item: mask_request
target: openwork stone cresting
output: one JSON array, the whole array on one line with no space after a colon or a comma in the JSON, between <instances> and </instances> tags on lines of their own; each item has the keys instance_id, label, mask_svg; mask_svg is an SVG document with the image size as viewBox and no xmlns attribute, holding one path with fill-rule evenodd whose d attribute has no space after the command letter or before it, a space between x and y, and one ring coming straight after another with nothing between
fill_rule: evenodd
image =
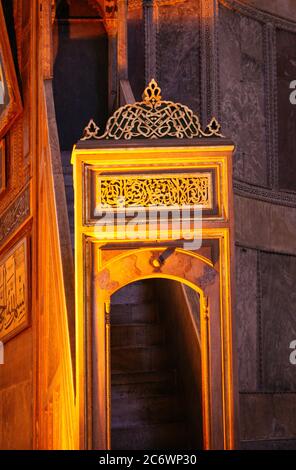
<instances>
[{"instance_id":1,"label":"openwork stone cresting","mask_svg":"<svg viewBox=\"0 0 296 470\"><path fill-rule=\"evenodd\" d=\"M203 131L198 116L193 113L187 106L169 101L163 101L161 95L161 90L153 78L148 86L144 91L143 96L143 101L126 105L118 109L108 120L104 135L99 135L99 129L95 122L91 119L84 131L84 135L81 140L98 139L111 139L118 140L123 139L127 140L139 138L157 139L162 138L176 138L180 139L184 138L205 137L224 137L221 133L221 127L215 117Z\"/></svg>"}]
</instances>

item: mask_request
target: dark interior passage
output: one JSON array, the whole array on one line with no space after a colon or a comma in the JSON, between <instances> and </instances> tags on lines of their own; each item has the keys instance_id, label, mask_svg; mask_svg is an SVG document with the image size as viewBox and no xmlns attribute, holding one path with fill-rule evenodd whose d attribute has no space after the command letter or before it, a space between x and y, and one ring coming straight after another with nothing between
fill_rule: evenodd
<instances>
[{"instance_id":1,"label":"dark interior passage","mask_svg":"<svg viewBox=\"0 0 296 470\"><path fill-rule=\"evenodd\" d=\"M201 377L200 350L198 338L194 331L181 284L177 282L158 279L135 282L126 286L112 296L111 307L111 381L112 390L111 411L111 449L116 450L183 449L202 449Z\"/></svg>"}]
</instances>

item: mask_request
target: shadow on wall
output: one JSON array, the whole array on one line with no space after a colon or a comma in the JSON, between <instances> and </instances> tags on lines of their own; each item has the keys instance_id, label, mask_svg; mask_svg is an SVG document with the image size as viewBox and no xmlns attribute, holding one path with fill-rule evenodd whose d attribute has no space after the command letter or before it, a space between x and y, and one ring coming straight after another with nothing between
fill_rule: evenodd
<instances>
[{"instance_id":1,"label":"shadow on wall","mask_svg":"<svg viewBox=\"0 0 296 470\"><path fill-rule=\"evenodd\" d=\"M88 122L92 117L103 130L104 129L108 114L108 43L106 31L101 20L93 9L85 10L85 1L82 9L79 1L69 3L63 0L59 6L54 31L54 73L53 86L56 114L61 150L70 150L81 137L84 129Z\"/></svg>"},{"instance_id":2,"label":"shadow on wall","mask_svg":"<svg viewBox=\"0 0 296 470\"><path fill-rule=\"evenodd\" d=\"M202 388L201 379L201 352L199 338L196 337L193 321L195 321L197 329L199 329L199 319L200 311L198 294L194 290L189 288L192 292L192 296L195 300L194 305L190 303L190 308L197 309L194 313L194 318L191 317L182 284L179 282L162 279L157 280L157 287L159 298L161 299L162 311L166 312L167 318L168 332L175 356L174 358L180 379L179 387L185 404L184 410L191 430L191 448L199 449L203 448L202 407L202 401L201 392Z\"/></svg>"}]
</instances>

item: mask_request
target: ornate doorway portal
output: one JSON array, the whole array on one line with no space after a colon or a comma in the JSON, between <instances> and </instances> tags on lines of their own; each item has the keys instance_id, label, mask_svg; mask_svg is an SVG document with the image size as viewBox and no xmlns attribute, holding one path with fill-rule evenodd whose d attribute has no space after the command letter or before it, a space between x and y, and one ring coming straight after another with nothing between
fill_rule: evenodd
<instances>
[{"instance_id":1,"label":"ornate doorway portal","mask_svg":"<svg viewBox=\"0 0 296 470\"><path fill-rule=\"evenodd\" d=\"M192 307L191 315L199 318L201 363L200 380L202 443L204 449L231 449L235 447L236 433L233 353L232 292L231 283L233 260L232 159L233 145L220 136L220 127L214 119L204 132L197 117L185 106L161 100L160 91L155 82L151 82L145 93L143 102L121 108L109 119L105 133L101 138L93 122L87 127L84 139L78 143L73 152L75 200L76 299L77 343L77 373L78 381L77 400L80 431L80 448L107 449L112 448L112 348L116 347L113 342L111 301L124 286L148 280L160 286L162 282L177 281L194 290L199 300L198 312ZM114 364L126 364L129 352L121 349ZM185 325L193 330L195 325L188 320ZM177 317L169 323L179 322Z\"/></svg>"}]
</instances>

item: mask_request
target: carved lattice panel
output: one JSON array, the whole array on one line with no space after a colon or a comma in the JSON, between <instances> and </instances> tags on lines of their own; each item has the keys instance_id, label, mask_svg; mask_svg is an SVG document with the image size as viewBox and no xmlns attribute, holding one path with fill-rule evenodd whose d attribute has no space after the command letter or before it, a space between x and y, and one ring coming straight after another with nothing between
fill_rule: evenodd
<instances>
[{"instance_id":1,"label":"carved lattice panel","mask_svg":"<svg viewBox=\"0 0 296 470\"><path fill-rule=\"evenodd\" d=\"M96 210L120 208L147 208L151 206L162 207L178 206L185 207L193 207L199 205L206 209L212 209L213 205L212 190L212 173L196 173L191 175L185 174L137 175L111 176L96 175Z\"/></svg>"}]
</instances>

